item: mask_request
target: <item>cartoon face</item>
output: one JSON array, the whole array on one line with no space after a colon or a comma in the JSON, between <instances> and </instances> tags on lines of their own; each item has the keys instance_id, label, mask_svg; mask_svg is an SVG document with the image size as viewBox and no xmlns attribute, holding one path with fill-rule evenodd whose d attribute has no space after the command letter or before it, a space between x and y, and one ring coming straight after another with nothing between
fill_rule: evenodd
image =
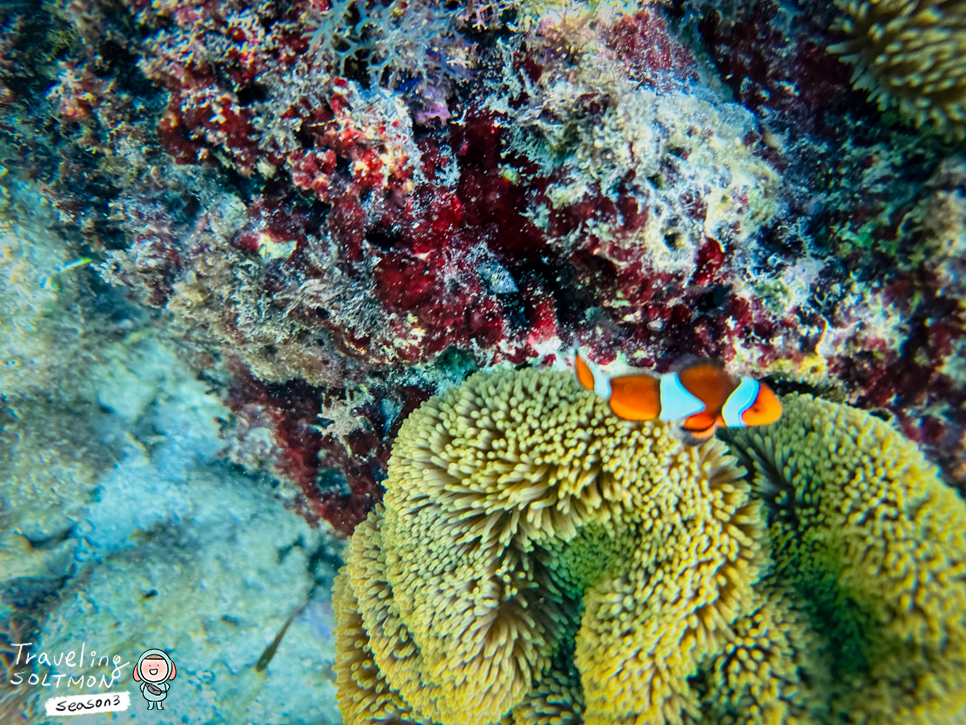
<instances>
[{"instance_id":1,"label":"cartoon face","mask_svg":"<svg viewBox=\"0 0 966 725\"><path fill-rule=\"evenodd\" d=\"M160 682L167 679L169 670L167 662L161 657L152 655L144 658L139 668L141 677L146 681L151 682Z\"/></svg>"}]
</instances>

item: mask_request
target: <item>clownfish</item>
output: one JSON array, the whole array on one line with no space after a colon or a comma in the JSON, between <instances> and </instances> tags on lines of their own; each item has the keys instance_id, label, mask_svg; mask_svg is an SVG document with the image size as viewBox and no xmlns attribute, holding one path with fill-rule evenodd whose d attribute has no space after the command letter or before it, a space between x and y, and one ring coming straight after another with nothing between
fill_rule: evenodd
<instances>
[{"instance_id":1,"label":"clownfish","mask_svg":"<svg viewBox=\"0 0 966 725\"><path fill-rule=\"evenodd\" d=\"M777 421L781 414L781 404L774 392L765 384L748 377L734 379L718 360L700 359L686 363L676 372L659 377L645 373L631 374L609 377L579 355L574 354L577 379L585 389L592 390L607 400L612 411L622 419L636 421L662 420L680 422L685 442L695 445L713 436L718 426L739 427L764 425Z\"/></svg>"}]
</instances>

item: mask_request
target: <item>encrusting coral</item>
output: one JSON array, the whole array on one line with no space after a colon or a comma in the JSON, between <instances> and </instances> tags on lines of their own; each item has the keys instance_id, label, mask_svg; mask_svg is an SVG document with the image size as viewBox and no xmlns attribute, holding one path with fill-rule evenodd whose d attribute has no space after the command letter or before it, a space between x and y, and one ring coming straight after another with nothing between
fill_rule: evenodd
<instances>
[{"instance_id":1,"label":"encrusting coral","mask_svg":"<svg viewBox=\"0 0 966 725\"><path fill-rule=\"evenodd\" d=\"M841 28L850 36L849 40L831 48L857 65L853 78L855 88L869 88L882 109L892 100L919 125L931 119L941 130L955 132L961 139L966 131L966 75L963 71L963 60L966 56L966 8L963 3L950 0L851 0L843 6L849 17L841 22Z\"/></svg>"},{"instance_id":2,"label":"encrusting coral","mask_svg":"<svg viewBox=\"0 0 966 725\"><path fill-rule=\"evenodd\" d=\"M887 424L857 409L804 396L787 396L782 420L771 426L728 433L728 443L748 472L746 476L720 440L687 448L662 424L633 424L618 419L567 375L526 370L480 374L424 404L403 424L391 460L384 501L356 531L336 586L338 696L345 722L450 723L817 723L844 717L855 723L938 722L966 707L966 513L962 502L911 444Z\"/></svg>"}]
</instances>

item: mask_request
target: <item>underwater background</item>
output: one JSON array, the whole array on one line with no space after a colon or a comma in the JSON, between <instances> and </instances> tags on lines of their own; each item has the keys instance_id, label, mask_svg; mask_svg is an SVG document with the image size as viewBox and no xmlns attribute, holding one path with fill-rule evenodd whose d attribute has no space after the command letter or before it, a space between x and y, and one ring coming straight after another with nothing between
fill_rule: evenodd
<instances>
[{"instance_id":1,"label":"underwater background","mask_svg":"<svg viewBox=\"0 0 966 725\"><path fill-rule=\"evenodd\" d=\"M573 2L539 0L0 0L0 722L61 722L44 708L50 698L129 691L130 708L83 722L234 723L955 723L966 722L966 9L952 0ZM625 424L572 378L575 348L609 371L671 372L691 357L719 359L732 373L766 381L786 404L780 422L688 447L667 423ZM163 650L178 669L161 709L150 712L134 669L149 649Z\"/></svg>"}]
</instances>

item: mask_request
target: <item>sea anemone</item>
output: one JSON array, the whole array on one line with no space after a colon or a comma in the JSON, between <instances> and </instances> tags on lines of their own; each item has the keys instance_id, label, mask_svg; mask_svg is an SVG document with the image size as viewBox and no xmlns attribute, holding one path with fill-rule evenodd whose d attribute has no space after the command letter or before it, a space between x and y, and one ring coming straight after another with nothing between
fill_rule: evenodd
<instances>
[{"instance_id":1,"label":"sea anemone","mask_svg":"<svg viewBox=\"0 0 966 725\"><path fill-rule=\"evenodd\" d=\"M931 119L941 131L963 137L966 126L966 5L960 0L850 0L842 5L848 16L837 24L849 37L847 41L829 48L857 66L852 79L855 88L868 88L882 110L894 102L919 125Z\"/></svg>"},{"instance_id":2,"label":"sea anemone","mask_svg":"<svg viewBox=\"0 0 966 725\"><path fill-rule=\"evenodd\" d=\"M720 442L688 448L663 424L633 424L613 416L605 403L566 374L529 370L479 374L425 404L402 425L390 463L384 505L355 530L340 580L335 610L340 622L338 672L340 708L349 724L390 717L442 723L491 722L603 723L678 720L682 710L696 713L698 700L688 681L705 655L718 653L733 636L729 624L752 604L752 589L761 563L759 503L750 501L739 469Z\"/></svg>"},{"instance_id":3,"label":"sea anemone","mask_svg":"<svg viewBox=\"0 0 966 725\"><path fill-rule=\"evenodd\" d=\"M799 600L817 634L828 643L823 649L831 670L830 704L834 715L855 723L961 722L966 708L966 508L954 489L945 485L917 447L889 425L862 410L801 395L783 397L783 418L777 425L728 433L731 449L747 469L754 492L766 505L775 575Z\"/></svg>"},{"instance_id":4,"label":"sea anemone","mask_svg":"<svg viewBox=\"0 0 966 725\"><path fill-rule=\"evenodd\" d=\"M783 418L770 426L728 431L727 440L686 447L667 424L624 422L567 374L526 370L479 374L425 403L402 425L390 462L384 502L355 530L336 587L338 700L346 724L409 723L528 725L618 725L698 722L714 724L951 722L966 711L966 508L912 443L882 421L856 409L803 396L785 396Z\"/></svg>"}]
</instances>

